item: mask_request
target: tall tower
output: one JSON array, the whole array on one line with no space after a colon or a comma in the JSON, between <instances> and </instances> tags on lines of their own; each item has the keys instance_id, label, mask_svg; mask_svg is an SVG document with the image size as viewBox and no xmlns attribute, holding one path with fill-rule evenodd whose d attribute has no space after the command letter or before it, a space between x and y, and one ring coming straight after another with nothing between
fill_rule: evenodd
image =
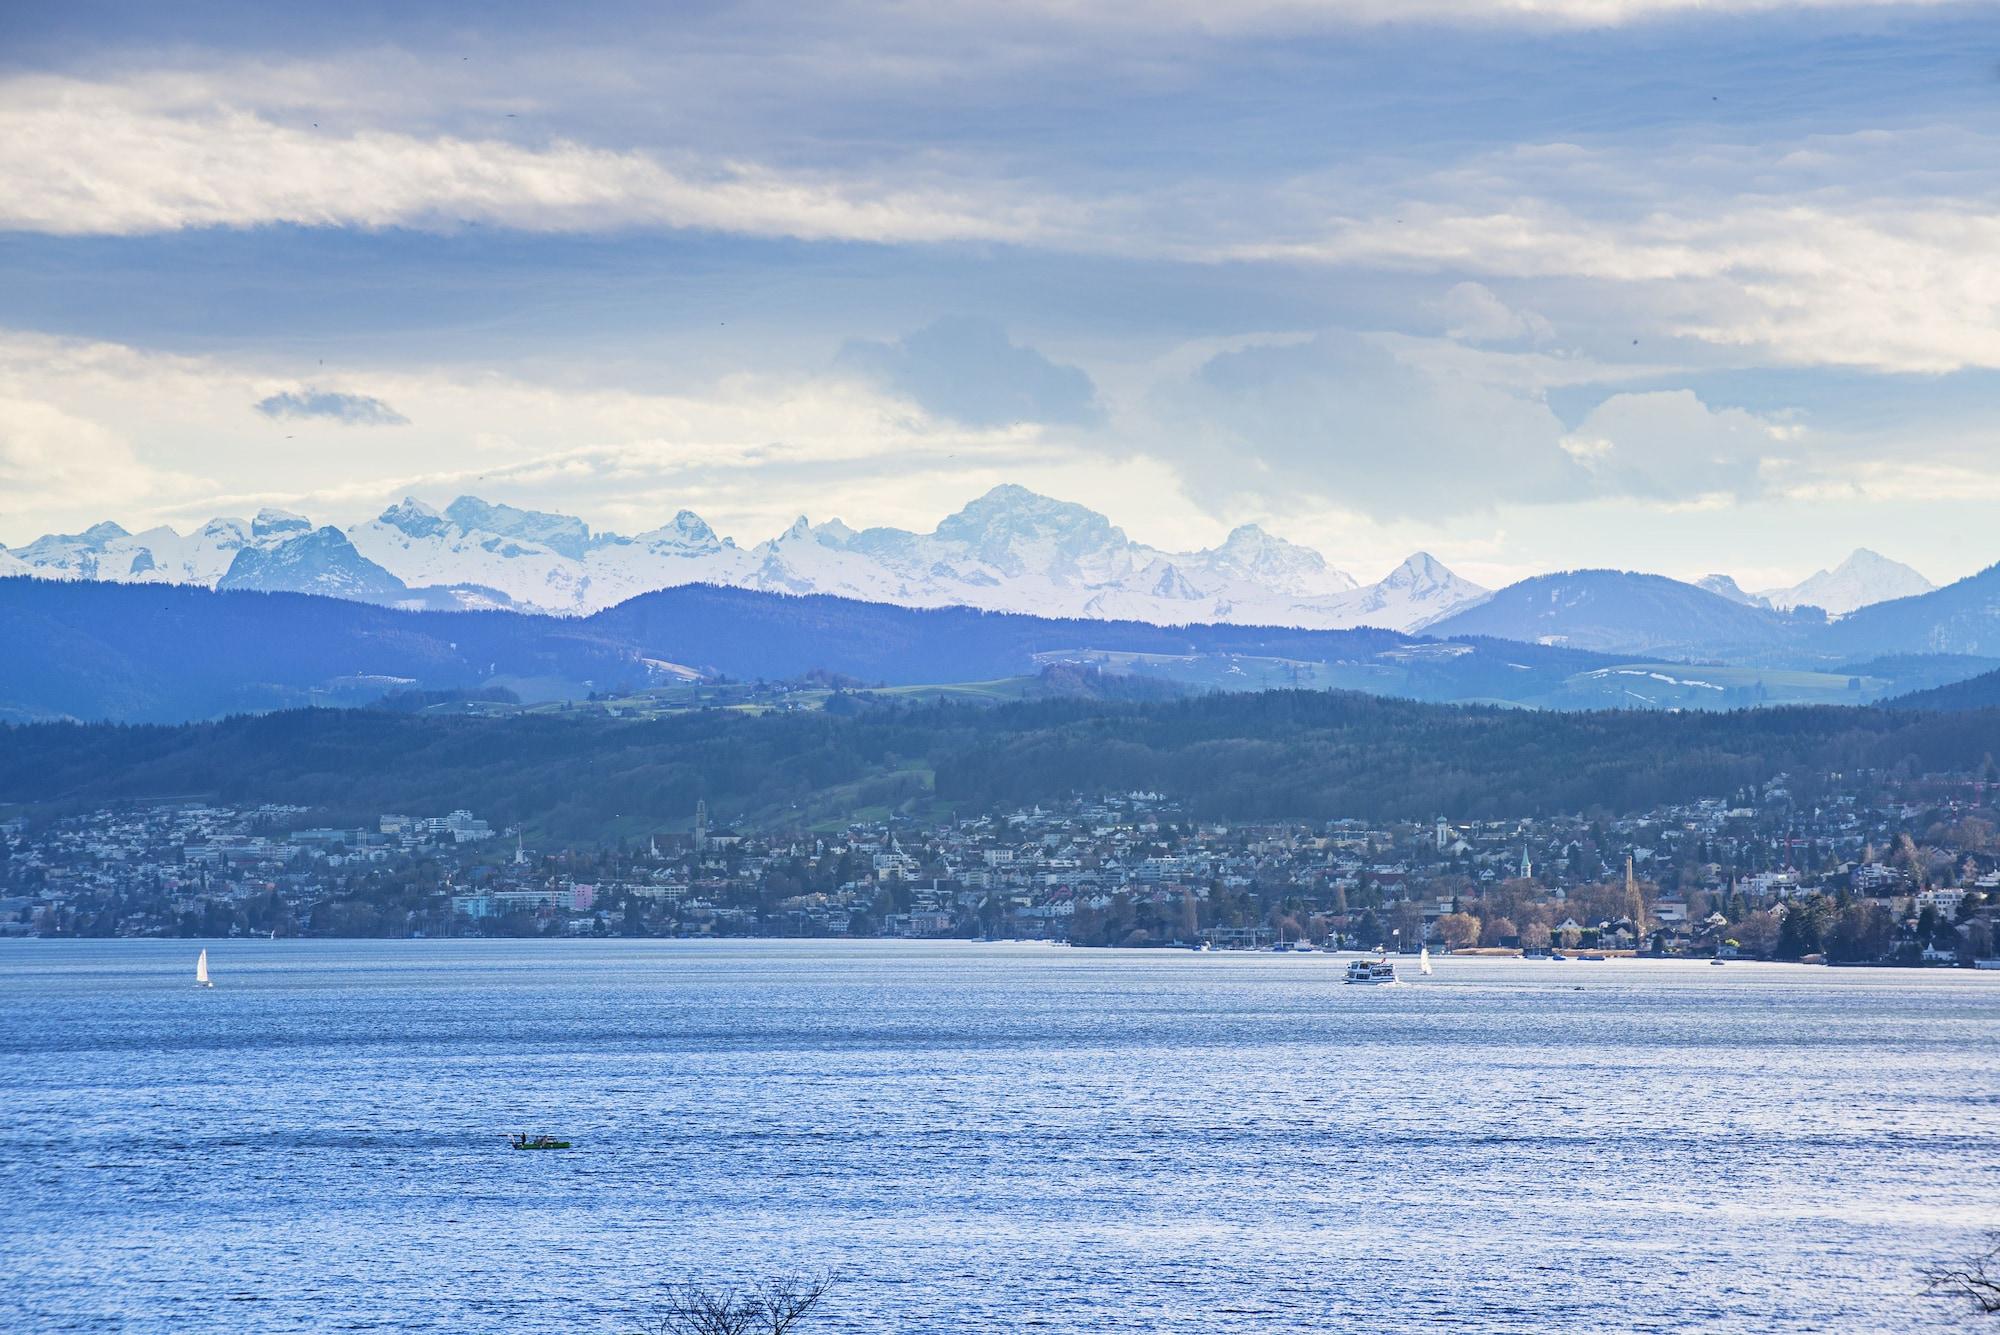
<instances>
[{"instance_id":1,"label":"tall tower","mask_svg":"<svg viewBox=\"0 0 2000 1335\"><path fill-rule=\"evenodd\" d=\"M1533 878L1533 865L1530 859L1527 846L1524 841L1522 848L1518 874L1520 878L1524 880Z\"/></svg>"},{"instance_id":2,"label":"tall tower","mask_svg":"<svg viewBox=\"0 0 2000 1335\"><path fill-rule=\"evenodd\" d=\"M1437 851L1441 853L1447 850L1450 841L1451 829L1444 816L1439 816L1436 821L1435 832L1435 846Z\"/></svg>"},{"instance_id":3,"label":"tall tower","mask_svg":"<svg viewBox=\"0 0 2000 1335\"><path fill-rule=\"evenodd\" d=\"M705 851L707 846L707 817L705 800L698 799L695 816L694 831L694 847L697 852Z\"/></svg>"},{"instance_id":4,"label":"tall tower","mask_svg":"<svg viewBox=\"0 0 2000 1335\"><path fill-rule=\"evenodd\" d=\"M1632 920L1635 947L1642 947L1645 930L1646 909L1638 889L1634 872L1634 858L1627 854L1625 886L1626 894L1626 914Z\"/></svg>"}]
</instances>

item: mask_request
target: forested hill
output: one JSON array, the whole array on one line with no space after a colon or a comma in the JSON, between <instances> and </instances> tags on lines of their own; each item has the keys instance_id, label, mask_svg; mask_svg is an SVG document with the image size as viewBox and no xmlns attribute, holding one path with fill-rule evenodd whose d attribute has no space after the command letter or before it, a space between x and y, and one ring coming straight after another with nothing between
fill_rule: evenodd
<instances>
[{"instance_id":1,"label":"forested hill","mask_svg":"<svg viewBox=\"0 0 2000 1335\"><path fill-rule=\"evenodd\" d=\"M0 721L58 717L168 723L311 704L360 705L393 690L505 688L530 701L584 697L594 690L628 690L666 679L683 667L745 680L793 678L815 670L889 685L958 682L1034 674L1048 658L1244 656L1275 662L1337 663L1356 680L1341 683L1429 699L1526 698L1559 690L1570 675L1614 661L1568 649L1474 641L1448 645L1379 629L1320 631L1229 625L1166 627L1134 622L1050 619L957 608L921 610L821 596L800 597L732 588L686 586L649 593L586 619L501 613L405 611L304 594L216 591L182 586L7 579L0 588Z\"/></svg>"},{"instance_id":2,"label":"forested hill","mask_svg":"<svg viewBox=\"0 0 2000 1335\"><path fill-rule=\"evenodd\" d=\"M1896 697L1883 703L1890 708L1943 712L2000 708L2000 671L1994 671L1961 681Z\"/></svg>"},{"instance_id":3,"label":"forested hill","mask_svg":"<svg viewBox=\"0 0 2000 1335\"><path fill-rule=\"evenodd\" d=\"M953 705L887 706L850 715L708 712L644 721L542 715L489 719L313 709L176 727L42 724L0 730L0 802L94 805L127 798L204 797L233 803L296 802L362 821L384 811L471 809L495 821L525 824L535 837L584 842L682 825L699 797L721 816L767 826L844 817L937 797L967 808L1033 802L1077 791L1152 789L1185 799L1197 814L1218 817L1508 817L1560 811L1630 812L1666 801L1725 795L1785 770L1801 777L1826 768L1975 769L2000 752L2000 709L1949 715L1877 709L1774 709L1727 714L1543 713L1432 705L1344 693L1276 691L1141 705L1051 701L987 709Z\"/></svg>"}]
</instances>

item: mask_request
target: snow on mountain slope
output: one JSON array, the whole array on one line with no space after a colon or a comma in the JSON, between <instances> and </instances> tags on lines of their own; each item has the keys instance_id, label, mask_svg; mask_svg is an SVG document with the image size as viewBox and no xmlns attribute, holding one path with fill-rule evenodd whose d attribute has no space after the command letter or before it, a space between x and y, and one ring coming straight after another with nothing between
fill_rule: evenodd
<instances>
[{"instance_id":1,"label":"snow on mountain slope","mask_svg":"<svg viewBox=\"0 0 2000 1335\"><path fill-rule=\"evenodd\" d=\"M1223 622L1337 629L1362 624L1406 630L1488 596L1423 553L1413 557L1379 584L1362 587L1315 552L1246 524L1215 548L1176 554L1135 542L1098 512L1007 484L993 489L923 534L886 527L857 531L835 520L815 526L803 517L782 534L748 549L717 535L700 517L685 509L663 526L630 537L592 530L578 518L460 497L441 511L410 497L346 532L344 551L302 517L266 510L251 524L221 519L184 538L165 528L135 536L110 523L77 535L54 535L11 553L34 572L55 577L216 584L299 580L301 590L388 601L399 584L426 603L586 614L654 589L701 583L794 593L820 593L915 607L963 606L1057 617L1133 619L1160 624Z\"/></svg>"},{"instance_id":2,"label":"snow on mountain slope","mask_svg":"<svg viewBox=\"0 0 2000 1335\"><path fill-rule=\"evenodd\" d=\"M1459 611L1469 609L1491 596L1488 590L1456 575L1428 553L1419 552L1411 557L1377 585L1357 591L1358 603L1353 604L1357 624L1371 624L1410 629L1418 629Z\"/></svg>"},{"instance_id":3,"label":"snow on mountain slope","mask_svg":"<svg viewBox=\"0 0 2000 1335\"><path fill-rule=\"evenodd\" d=\"M1696 581L1696 586L1741 605L1767 608L1771 606L1769 600L1762 595L1753 595L1743 590L1732 576L1717 573L1707 575Z\"/></svg>"},{"instance_id":4,"label":"snow on mountain slope","mask_svg":"<svg viewBox=\"0 0 2000 1335\"><path fill-rule=\"evenodd\" d=\"M1831 571L1823 569L1791 588L1768 590L1760 595L1772 606L1783 610L1798 606L1817 606L1834 616L1842 616L1868 605L1932 591L1936 586L1916 570L1865 548L1856 550Z\"/></svg>"},{"instance_id":5,"label":"snow on mountain slope","mask_svg":"<svg viewBox=\"0 0 2000 1335\"><path fill-rule=\"evenodd\" d=\"M238 552L249 546L273 543L311 528L306 519L267 509L252 524L235 518L219 518L184 536L165 526L132 535L115 523L98 524L80 534L49 535L11 553L44 578L214 585L229 569Z\"/></svg>"},{"instance_id":6,"label":"snow on mountain slope","mask_svg":"<svg viewBox=\"0 0 2000 1335\"><path fill-rule=\"evenodd\" d=\"M310 530L287 524L279 541L242 548L218 583L217 588L309 593L375 603L395 603L410 594L407 585L388 571L360 555L345 534L331 526Z\"/></svg>"}]
</instances>

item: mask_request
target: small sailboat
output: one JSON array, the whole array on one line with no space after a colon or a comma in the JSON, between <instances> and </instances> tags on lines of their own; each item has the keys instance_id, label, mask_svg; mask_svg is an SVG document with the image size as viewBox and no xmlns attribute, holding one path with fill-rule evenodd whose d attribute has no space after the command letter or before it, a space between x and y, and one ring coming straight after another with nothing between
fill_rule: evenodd
<instances>
[{"instance_id":1,"label":"small sailboat","mask_svg":"<svg viewBox=\"0 0 2000 1335\"><path fill-rule=\"evenodd\" d=\"M1419 966L1420 974L1424 976L1431 976L1433 971L1427 945L1420 949Z\"/></svg>"},{"instance_id":2,"label":"small sailboat","mask_svg":"<svg viewBox=\"0 0 2000 1335\"><path fill-rule=\"evenodd\" d=\"M212 988L213 984L210 978L208 968L208 956L205 947L199 954L196 967L195 986L202 988Z\"/></svg>"}]
</instances>

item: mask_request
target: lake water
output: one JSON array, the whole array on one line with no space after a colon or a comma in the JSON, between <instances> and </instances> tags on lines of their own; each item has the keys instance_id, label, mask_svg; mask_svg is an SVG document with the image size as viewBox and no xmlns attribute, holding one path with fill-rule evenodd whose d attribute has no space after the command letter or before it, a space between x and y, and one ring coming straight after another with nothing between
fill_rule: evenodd
<instances>
[{"instance_id":1,"label":"lake water","mask_svg":"<svg viewBox=\"0 0 2000 1335\"><path fill-rule=\"evenodd\" d=\"M0 1327L10 1331L621 1332L635 1329L662 1284L833 1268L842 1274L819 1330L856 1332L1053 1331L1881 1332L1962 1329L1958 1310L1914 1296L1919 1265L1969 1249L2000 1211L2000 974L1630 962L1439 961L1436 976L1392 988L1345 987L1332 957L1092 951L1031 945L633 942L210 942L214 991L191 987L196 942L13 942L0 947L0 1104L7 1121L0 1185L6 1256ZM515 1154L502 1136L516 1128L572 1137L569 1153Z\"/></svg>"}]
</instances>

